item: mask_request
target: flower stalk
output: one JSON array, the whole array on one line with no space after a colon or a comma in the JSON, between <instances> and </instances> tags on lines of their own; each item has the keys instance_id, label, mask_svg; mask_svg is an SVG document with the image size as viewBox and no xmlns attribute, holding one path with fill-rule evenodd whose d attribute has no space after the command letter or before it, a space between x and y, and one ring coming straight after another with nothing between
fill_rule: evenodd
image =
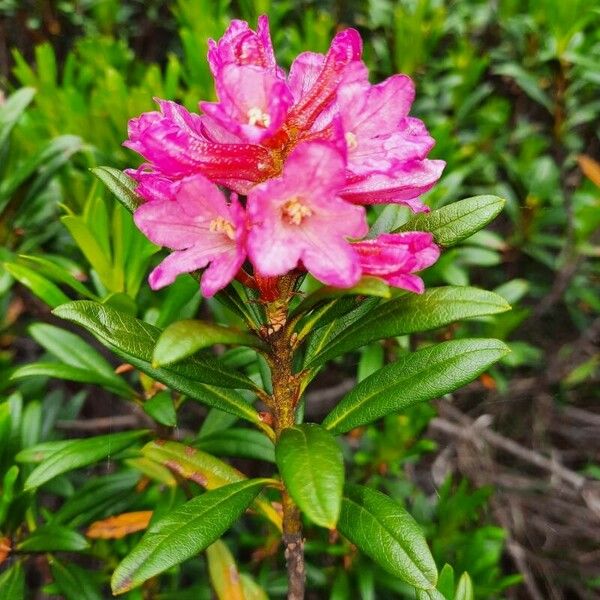
<instances>
[{"instance_id":1,"label":"flower stalk","mask_svg":"<svg viewBox=\"0 0 600 600\"><path fill-rule=\"evenodd\" d=\"M297 277L292 274L277 279L275 286L280 296L274 300L265 302L265 310L267 318L267 324L264 335L270 347L267 357L271 372L272 384L272 408L274 412L274 429L278 439L284 429L294 426L296 408L301 395L302 377L293 373L293 324L287 322L289 303L293 295ZM284 487L282 497L283 521L283 541L288 577L288 600L300 600L304 599L305 579L304 542L301 523L300 511ZM271 281L270 291L274 288Z\"/></svg>"}]
</instances>

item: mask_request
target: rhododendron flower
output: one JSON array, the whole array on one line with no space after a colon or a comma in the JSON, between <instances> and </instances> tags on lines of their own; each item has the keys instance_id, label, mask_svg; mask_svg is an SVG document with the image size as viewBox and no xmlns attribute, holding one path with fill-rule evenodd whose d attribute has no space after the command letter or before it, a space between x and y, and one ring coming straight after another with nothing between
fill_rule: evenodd
<instances>
[{"instance_id":1,"label":"rhododendron flower","mask_svg":"<svg viewBox=\"0 0 600 600\"><path fill-rule=\"evenodd\" d=\"M209 40L208 60L215 80L218 102L199 102L202 114L196 114L171 101L157 100L160 111L148 112L130 121L125 145L142 155L147 162L127 173L137 181L137 193L148 202L136 214L136 222L151 240L176 250L150 275L153 288L168 284L179 273L210 266L202 278L202 291L209 296L226 285L235 275L247 253L254 275L265 278L276 277L301 266L322 282L339 287L351 287L364 274L381 277L393 285L422 292L422 281L413 273L434 262L440 252L427 234L381 236L376 240L359 241L367 234L365 210L360 204L403 203L417 213L429 210L418 198L438 181L445 162L426 158L435 142L421 121L408 115L415 95L413 83L406 75L394 75L378 85L369 84L367 68L361 60L362 44L359 33L351 28L336 34L326 55L305 51L294 60L288 77L276 63L266 17L262 16L255 32L243 21L233 20L220 41ZM230 204L214 184L227 188L234 199ZM236 193L248 197L238 202Z\"/></svg>"},{"instance_id":2,"label":"rhododendron flower","mask_svg":"<svg viewBox=\"0 0 600 600\"><path fill-rule=\"evenodd\" d=\"M358 242L352 245L358 253L363 274L374 276L384 279L389 285L417 293L422 293L424 289L423 279L413 274L430 266L437 261L440 253L439 247L434 243L432 234L424 232L408 232L395 234L382 234L375 239Z\"/></svg>"},{"instance_id":3,"label":"rhododendron flower","mask_svg":"<svg viewBox=\"0 0 600 600\"><path fill-rule=\"evenodd\" d=\"M152 289L158 289L172 283L179 274L191 272L209 266L202 275L201 288L204 296L210 297L231 282L244 262L246 254L245 245L246 232L244 211L235 196L229 206L222 192L212 183L200 175L194 175L171 185L171 198L151 200L139 207L134 214L135 223L152 242L175 250L152 271L149 280Z\"/></svg>"},{"instance_id":4,"label":"rhododendron flower","mask_svg":"<svg viewBox=\"0 0 600 600\"><path fill-rule=\"evenodd\" d=\"M338 197L338 192L345 180L343 158L335 148L322 142L313 142L300 145L288 158L281 176L258 185L249 193L247 209L251 228L249 233L248 248L251 261L261 274L271 276L282 275L293 269L300 263L315 277L324 283L341 287L350 287L360 279L361 273L358 256L347 239L364 237L368 230L364 208L347 203Z\"/></svg>"}]
</instances>

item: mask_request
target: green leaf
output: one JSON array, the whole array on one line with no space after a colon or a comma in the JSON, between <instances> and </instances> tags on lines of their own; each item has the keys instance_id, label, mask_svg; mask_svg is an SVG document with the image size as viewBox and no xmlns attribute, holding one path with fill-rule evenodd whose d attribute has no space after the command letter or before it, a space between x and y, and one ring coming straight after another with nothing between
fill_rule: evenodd
<instances>
[{"instance_id":1,"label":"green leaf","mask_svg":"<svg viewBox=\"0 0 600 600\"><path fill-rule=\"evenodd\" d=\"M167 365L178 362L202 349L218 344L230 344L264 348L265 344L257 337L249 333L226 327L198 320L182 320L169 325L160 335L153 354L153 367Z\"/></svg>"},{"instance_id":2,"label":"green leaf","mask_svg":"<svg viewBox=\"0 0 600 600\"><path fill-rule=\"evenodd\" d=\"M112 263L110 254L104 249L92 229L86 222L85 218L74 215L68 215L61 218L61 222L64 224L86 258L98 275L104 286L112 292L119 292L124 291L124 287L123 274L116 269Z\"/></svg>"},{"instance_id":3,"label":"green leaf","mask_svg":"<svg viewBox=\"0 0 600 600\"><path fill-rule=\"evenodd\" d=\"M112 167L102 166L90 169L93 174L100 179L115 196L119 201L129 212L133 212L141 205L143 201L135 192L136 182L121 171Z\"/></svg>"},{"instance_id":4,"label":"green leaf","mask_svg":"<svg viewBox=\"0 0 600 600\"><path fill-rule=\"evenodd\" d=\"M97 299L97 297L70 272L67 269L44 257L20 254L19 259L42 272L44 276L56 282L61 283L66 285L83 296L90 299Z\"/></svg>"},{"instance_id":5,"label":"green leaf","mask_svg":"<svg viewBox=\"0 0 600 600\"><path fill-rule=\"evenodd\" d=\"M51 558L50 565L53 578L66 600L103 600L102 596L95 585L92 583L93 579L91 573L72 563L73 562L63 563L59 562L55 557Z\"/></svg>"},{"instance_id":6,"label":"green leaf","mask_svg":"<svg viewBox=\"0 0 600 600\"><path fill-rule=\"evenodd\" d=\"M384 281L376 277L364 277L353 287L348 289L325 286L321 287L304 299L293 312L292 316L306 312L318 304L330 299L342 296L356 295L363 296L373 296L385 298L390 298L390 288Z\"/></svg>"},{"instance_id":7,"label":"green leaf","mask_svg":"<svg viewBox=\"0 0 600 600\"><path fill-rule=\"evenodd\" d=\"M505 201L497 196L487 195L482 195L455 202L430 212L417 215L395 231L426 231L432 233L437 243L444 247L451 246L467 238L484 227L496 217L504 207Z\"/></svg>"},{"instance_id":8,"label":"green leaf","mask_svg":"<svg viewBox=\"0 0 600 600\"><path fill-rule=\"evenodd\" d=\"M42 376L84 383L96 384L104 387L121 395L126 398L130 398L134 392L122 380L110 378L93 371L76 367L61 363L41 362L37 362L24 365L15 369L12 373L10 379L15 380L36 376Z\"/></svg>"},{"instance_id":9,"label":"green leaf","mask_svg":"<svg viewBox=\"0 0 600 600\"><path fill-rule=\"evenodd\" d=\"M31 447L25 448L18 453L15 458L18 462L29 463L37 463L41 462L62 448L68 447L72 440L56 440L58 441L43 442Z\"/></svg>"},{"instance_id":10,"label":"green leaf","mask_svg":"<svg viewBox=\"0 0 600 600\"><path fill-rule=\"evenodd\" d=\"M386 366L363 381L348 393L323 421L323 426L335 433L342 433L371 422L387 414L399 411L418 403L434 399L455 390L476 378L509 351L506 345L501 341L492 339L463 339L446 342L425 348L413 353L407 353L391 364Z\"/></svg>"},{"instance_id":11,"label":"green leaf","mask_svg":"<svg viewBox=\"0 0 600 600\"><path fill-rule=\"evenodd\" d=\"M151 398L145 401L143 405L144 411L157 422L169 427L175 427L177 424L177 416L172 398L170 392L166 391L163 391L156 394Z\"/></svg>"},{"instance_id":12,"label":"green leaf","mask_svg":"<svg viewBox=\"0 0 600 600\"><path fill-rule=\"evenodd\" d=\"M116 433L91 438L70 440L42 461L31 473L25 482L24 489L29 490L40 486L60 474L89 465L117 453L126 448L142 436L146 435L147 431L137 431ZM35 447L29 451L35 451Z\"/></svg>"},{"instance_id":13,"label":"green leaf","mask_svg":"<svg viewBox=\"0 0 600 600\"><path fill-rule=\"evenodd\" d=\"M78 336L70 332L55 326L44 323L36 323L29 326L28 331L33 338L44 348L54 356L68 365L92 371L101 375L106 379L112 379L116 385L125 385L123 381L115 374L113 368L100 353Z\"/></svg>"},{"instance_id":14,"label":"green leaf","mask_svg":"<svg viewBox=\"0 0 600 600\"><path fill-rule=\"evenodd\" d=\"M148 579L190 558L206 548L220 537L238 519L268 481L264 479L253 479L230 484L205 493L183 504L150 526L138 545L132 551L119 565L113 575L111 583L114 595L121 594L138 586Z\"/></svg>"},{"instance_id":15,"label":"green leaf","mask_svg":"<svg viewBox=\"0 0 600 600\"><path fill-rule=\"evenodd\" d=\"M63 293L56 285L33 270L16 263L4 263L5 269L18 281L33 292L37 296L52 308L55 308L63 304L70 302L70 298Z\"/></svg>"},{"instance_id":16,"label":"green leaf","mask_svg":"<svg viewBox=\"0 0 600 600\"><path fill-rule=\"evenodd\" d=\"M446 600L454 600L455 580L454 570L452 566L446 563L439 574L437 586L438 590Z\"/></svg>"},{"instance_id":17,"label":"green leaf","mask_svg":"<svg viewBox=\"0 0 600 600\"><path fill-rule=\"evenodd\" d=\"M338 530L362 551L388 572L419 589L431 589L435 587L437 576L437 569L421 529L408 512L396 502L382 493L363 486L346 485L338 526Z\"/></svg>"},{"instance_id":18,"label":"green leaf","mask_svg":"<svg viewBox=\"0 0 600 600\"><path fill-rule=\"evenodd\" d=\"M216 489L225 485L247 479L245 475L227 463L198 449L176 442L158 440L148 443L142 450L142 455L155 461L169 468L183 478L188 479L209 490ZM259 497L255 503L258 510L277 527L281 530L281 517L267 500Z\"/></svg>"},{"instance_id":19,"label":"green leaf","mask_svg":"<svg viewBox=\"0 0 600 600\"><path fill-rule=\"evenodd\" d=\"M18 562L15 564L0 575L0 599L5 600L23 600L25 591L25 578L22 563Z\"/></svg>"},{"instance_id":20,"label":"green leaf","mask_svg":"<svg viewBox=\"0 0 600 600\"><path fill-rule=\"evenodd\" d=\"M69 528L63 527L56 525L47 525L37 529L17 545L17 550L24 552L46 552L67 551L71 552L82 551L89 547L89 543L83 536Z\"/></svg>"},{"instance_id":21,"label":"green leaf","mask_svg":"<svg viewBox=\"0 0 600 600\"><path fill-rule=\"evenodd\" d=\"M472 581L468 573L464 572L460 578L458 584L455 596L455 600L474 600L474 591Z\"/></svg>"},{"instance_id":22,"label":"green leaf","mask_svg":"<svg viewBox=\"0 0 600 600\"><path fill-rule=\"evenodd\" d=\"M353 325L342 331L335 337L317 354L313 356L307 366L320 364L379 339L393 337L432 329L447 325L458 320L499 313L511 309L503 297L495 293L470 287L449 287L429 288L422 295L404 294L377 307L353 323Z\"/></svg>"},{"instance_id":23,"label":"green leaf","mask_svg":"<svg viewBox=\"0 0 600 600\"><path fill-rule=\"evenodd\" d=\"M17 123L27 107L35 96L36 90L30 87L25 87L18 90L9 97L0 107L0 153L3 152L6 143L14 127Z\"/></svg>"},{"instance_id":24,"label":"green leaf","mask_svg":"<svg viewBox=\"0 0 600 600\"><path fill-rule=\"evenodd\" d=\"M215 359L206 357L195 357L182 362L170 369L153 369L150 364L153 351L161 330L130 315L110 307L92 301L82 300L63 305L53 313L57 316L76 323L85 328L116 353L156 379L188 395L188 389L194 387L193 382L201 382L226 387L256 390L256 385L246 377L241 374L226 368ZM248 418L247 413L254 410L244 402L244 418ZM176 385L177 379L181 379L181 386ZM148 365L142 365L140 360Z\"/></svg>"},{"instance_id":25,"label":"green leaf","mask_svg":"<svg viewBox=\"0 0 600 600\"><path fill-rule=\"evenodd\" d=\"M344 480L344 467L341 449L333 436L318 425L304 424L284 429L277 442L275 450L277 464L284 483L292 499L311 520L322 527L333 529L339 517Z\"/></svg>"},{"instance_id":26,"label":"green leaf","mask_svg":"<svg viewBox=\"0 0 600 600\"><path fill-rule=\"evenodd\" d=\"M274 446L270 439L260 432L251 429L231 428L203 436L193 443L195 447L210 453L225 456L248 458L275 463Z\"/></svg>"}]
</instances>

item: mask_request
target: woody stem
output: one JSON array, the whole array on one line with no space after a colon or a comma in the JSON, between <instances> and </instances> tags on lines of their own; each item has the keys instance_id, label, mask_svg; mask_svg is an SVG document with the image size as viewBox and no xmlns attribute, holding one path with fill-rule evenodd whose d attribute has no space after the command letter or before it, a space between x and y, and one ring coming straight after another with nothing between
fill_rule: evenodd
<instances>
[{"instance_id":1,"label":"woody stem","mask_svg":"<svg viewBox=\"0 0 600 600\"><path fill-rule=\"evenodd\" d=\"M300 394L300 380L293 372L293 349L291 341L292 330L281 316L286 314L294 282L283 277L279 282L279 290L282 295L276 301L268 303L265 308L271 331L269 338L270 349L268 360L271 370L273 394L274 426L277 439L285 428L295 426L295 410ZM301 524L300 512L285 488L282 497L283 519L283 539L288 577L288 600L303 600L305 591L304 543Z\"/></svg>"}]
</instances>

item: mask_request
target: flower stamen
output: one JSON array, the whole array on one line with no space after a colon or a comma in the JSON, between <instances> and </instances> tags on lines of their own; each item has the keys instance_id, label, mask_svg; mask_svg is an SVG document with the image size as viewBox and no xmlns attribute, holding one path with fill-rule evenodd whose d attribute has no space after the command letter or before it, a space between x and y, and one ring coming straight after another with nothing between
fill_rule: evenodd
<instances>
[{"instance_id":1,"label":"flower stamen","mask_svg":"<svg viewBox=\"0 0 600 600\"><path fill-rule=\"evenodd\" d=\"M252 107L247 111L248 123L251 125L255 125L260 127L267 128L270 126L271 119L269 114L264 112L260 107Z\"/></svg>"},{"instance_id":2,"label":"flower stamen","mask_svg":"<svg viewBox=\"0 0 600 600\"><path fill-rule=\"evenodd\" d=\"M231 240L235 240L235 230L233 224L220 216L212 220L209 225L209 231L212 233L224 234Z\"/></svg>"},{"instance_id":3,"label":"flower stamen","mask_svg":"<svg viewBox=\"0 0 600 600\"><path fill-rule=\"evenodd\" d=\"M295 225L300 225L305 218L312 216L313 213L310 207L302 203L298 197L292 197L284 203L282 211L283 215L288 224Z\"/></svg>"},{"instance_id":4,"label":"flower stamen","mask_svg":"<svg viewBox=\"0 0 600 600\"><path fill-rule=\"evenodd\" d=\"M353 132L349 131L345 133L345 138L347 145L348 150L353 150L357 148L358 144L358 142L357 137Z\"/></svg>"}]
</instances>

